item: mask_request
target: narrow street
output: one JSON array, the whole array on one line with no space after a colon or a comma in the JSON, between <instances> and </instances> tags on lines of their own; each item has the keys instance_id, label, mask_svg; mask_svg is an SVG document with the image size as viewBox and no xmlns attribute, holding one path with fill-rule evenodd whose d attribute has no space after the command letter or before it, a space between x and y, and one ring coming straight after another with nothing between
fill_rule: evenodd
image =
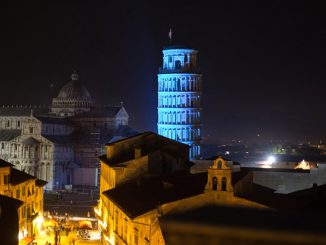
<instances>
[{"instance_id":1,"label":"narrow street","mask_svg":"<svg viewBox=\"0 0 326 245\"><path fill-rule=\"evenodd\" d=\"M98 230L97 220L95 219L94 208L97 204L97 195L93 194L93 192L81 192L64 191L58 192L45 193L44 198L44 221L42 225L42 232L35 237L34 244L43 245L47 244L56 245L70 245L97 244L101 244L100 239L100 233Z\"/></svg>"}]
</instances>

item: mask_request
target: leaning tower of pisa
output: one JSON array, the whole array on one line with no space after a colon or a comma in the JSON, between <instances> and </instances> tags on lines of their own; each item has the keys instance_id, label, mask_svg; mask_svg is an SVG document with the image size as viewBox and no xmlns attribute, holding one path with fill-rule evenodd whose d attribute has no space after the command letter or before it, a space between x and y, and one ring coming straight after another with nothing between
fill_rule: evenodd
<instances>
[{"instance_id":1,"label":"leaning tower of pisa","mask_svg":"<svg viewBox=\"0 0 326 245\"><path fill-rule=\"evenodd\" d=\"M201 153L200 149L201 135L201 97L202 77L197 66L197 55L198 51L190 48L175 46L171 46L163 49L163 66L159 69L158 78L158 134L184 143L190 145L190 159L198 159Z\"/></svg>"}]
</instances>

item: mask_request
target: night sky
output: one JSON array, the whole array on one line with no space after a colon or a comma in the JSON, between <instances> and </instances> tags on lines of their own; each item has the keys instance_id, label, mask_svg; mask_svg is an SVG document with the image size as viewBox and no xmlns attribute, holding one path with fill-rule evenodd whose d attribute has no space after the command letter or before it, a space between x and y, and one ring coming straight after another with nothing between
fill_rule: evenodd
<instances>
[{"instance_id":1,"label":"night sky","mask_svg":"<svg viewBox=\"0 0 326 245\"><path fill-rule=\"evenodd\" d=\"M199 64L204 76L203 85L203 122L204 142L214 142L221 143L234 139L254 141L279 140L326 140L326 105L325 18L326 6L317 1L258 1L254 3L245 1L195 1L115 1L41 1L34 5L27 1L23 4L19 2L1 3L1 70L0 74L1 88L0 104L49 104L52 98L69 79L73 69L78 71L80 79L90 92L93 98L100 104L117 104L122 100L130 116L130 125L138 130L156 130L157 116L157 72L162 60L161 47L168 45L168 30L173 27L173 44L183 44L199 49Z\"/></svg>"}]
</instances>

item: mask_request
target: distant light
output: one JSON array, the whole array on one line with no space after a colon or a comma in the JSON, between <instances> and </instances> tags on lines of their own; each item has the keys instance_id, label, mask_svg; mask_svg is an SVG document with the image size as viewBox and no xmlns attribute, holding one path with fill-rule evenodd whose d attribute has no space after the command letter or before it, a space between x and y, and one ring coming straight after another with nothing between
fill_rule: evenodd
<instances>
[{"instance_id":1,"label":"distant light","mask_svg":"<svg viewBox=\"0 0 326 245\"><path fill-rule=\"evenodd\" d=\"M276 160L274 156L269 156L267 159L266 164L269 165L273 164Z\"/></svg>"},{"instance_id":2,"label":"distant light","mask_svg":"<svg viewBox=\"0 0 326 245\"><path fill-rule=\"evenodd\" d=\"M225 155L229 155L230 153L231 152L227 151L226 150Z\"/></svg>"}]
</instances>

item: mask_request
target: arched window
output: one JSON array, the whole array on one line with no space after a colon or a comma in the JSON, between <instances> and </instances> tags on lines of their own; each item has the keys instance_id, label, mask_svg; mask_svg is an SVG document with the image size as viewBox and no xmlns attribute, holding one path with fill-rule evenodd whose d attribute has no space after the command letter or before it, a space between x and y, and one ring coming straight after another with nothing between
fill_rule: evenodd
<instances>
[{"instance_id":1,"label":"arched window","mask_svg":"<svg viewBox=\"0 0 326 245\"><path fill-rule=\"evenodd\" d=\"M226 191L227 180L226 177L223 177L222 180L222 191Z\"/></svg>"},{"instance_id":2,"label":"arched window","mask_svg":"<svg viewBox=\"0 0 326 245\"><path fill-rule=\"evenodd\" d=\"M217 190L217 179L218 178L214 177L212 179L212 190Z\"/></svg>"}]
</instances>

